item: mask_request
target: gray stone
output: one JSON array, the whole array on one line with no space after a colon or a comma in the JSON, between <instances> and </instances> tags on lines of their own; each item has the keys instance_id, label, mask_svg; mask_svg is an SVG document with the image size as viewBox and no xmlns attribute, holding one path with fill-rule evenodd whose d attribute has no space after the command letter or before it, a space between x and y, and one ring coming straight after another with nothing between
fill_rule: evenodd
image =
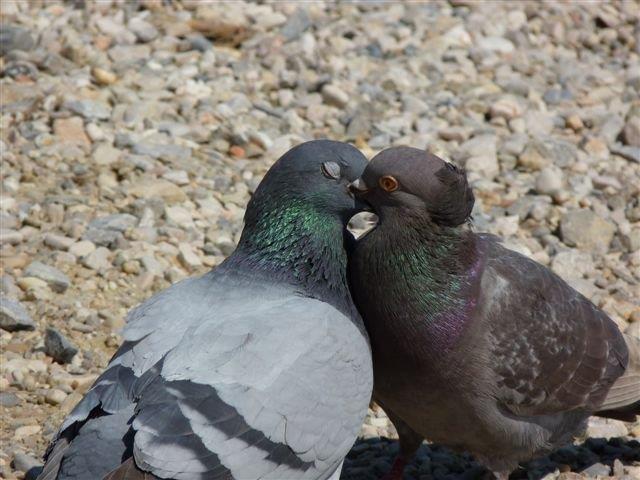
<instances>
[{"instance_id":1,"label":"gray stone","mask_svg":"<svg viewBox=\"0 0 640 480\"><path fill-rule=\"evenodd\" d=\"M580 474L585 475L588 477L608 477L611 472L611 467L608 466L601 463L596 463L582 470Z\"/></svg>"},{"instance_id":2,"label":"gray stone","mask_svg":"<svg viewBox=\"0 0 640 480\"><path fill-rule=\"evenodd\" d=\"M562 240L565 244L587 250L596 250L602 253L606 252L616 230L615 226L592 211L587 209L569 211L562 217L560 225L560 232Z\"/></svg>"},{"instance_id":3,"label":"gray stone","mask_svg":"<svg viewBox=\"0 0 640 480\"><path fill-rule=\"evenodd\" d=\"M0 55L4 56L4 55L15 50L28 51L34 48L35 42L29 31L22 27L16 25L0 23Z\"/></svg>"},{"instance_id":4,"label":"gray stone","mask_svg":"<svg viewBox=\"0 0 640 480\"><path fill-rule=\"evenodd\" d=\"M122 151L108 144L104 143L98 145L94 150L92 154L93 161L98 165L110 165L116 162L120 159L122 155Z\"/></svg>"},{"instance_id":5,"label":"gray stone","mask_svg":"<svg viewBox=\"0 0 640 480\"><path fill-rule=\"evenodd\" d=\"M62 272L56 268L44 264L38 261L34 261L25 269L24 274L25 277L33 277L38 278L46 282L52 290L59 293L63 293L71 284L70 279Z\"/></svg>"},{"instance_id":6,"label":"gray stone","mask_svg":"<svg viewBox=\"0 0 640 480\"><path fill-rule=\"evenodd\" d=\"M628 146L617 143L610 147L610 152L620 156L628 160L636 163L640 163L640 147Z\"/></svg>"},{"instance_id":7,"label":"gray stone","mask_svg":"<svg viewBox=\"0 0 640 480\"><path fill-rule=\"evenodd\" d=\"M322 89L322 93L323 99L327 104L335 106L341 108L346 106L349 100L349 95L337 86L332 84L326 84Z\"/></svg>"},{"instance_id":8,"label":"gray stone","mask_svg":"<svg viewBox=\"0 0 640 480\"><path fill-rule=\"evenodd\" d=\"M48 327L45 332L44 351L49 356L59 363L69 363L71 361L78 351L77 347L66 337L56 329L51 327Z\"/></svg>"},{"instance_id":9,"label":"gray stone","mask_svg":"<svg viewBox=\"0 0 640 480\"><path fill-rule=\"evenodd\" d=\"M625 125L623 130L623 134L624 140L627 145L636 147L640 147L640 116L631 116L627 121Z\"/></svg>"},{"instance_id":10,"label":"gray stone","mask_svg":"<svg viewBox=\"0 0 640 480\"><path fill-rule=\"evenodd\" d=\"M23 453L16 453L13 460L13 466L16 471L23 472L25 473L30 471L31 469L42 466L42 462L30 455Z\"/></svg>"},{"instance_id":11,"label":"gray stone","mask_svg":"<svg viewBox=\"0 0 640 480\"><path fill-rule=\"evenodd\" d=\"M98 271L106 269L110 267L111 263L109 259L110 255L110 252L107 248L100 246L93 251L82 258L82 264L86 267Z\"/></svg>"},{"instance_id":12,"label":"gray stone","mask_svg":"<svg viewBox=\"0 0 640 480\"><path fill-rule=\"evenodd\" d=\"M590 253L572 249L564 251L558 252L554 257L551 264L551 267L555 273L566 279L571 278L581 278L595 271L595 266L592 257Z\"/></svg>"},{"instance_id":13,"label":"gray stone","mask_svg":"<svg viewBox=\"0 0 640 480\"><path fill-rule=\"evenodd\" d=\"M0 328L10 332L22 330L35 330L36 326L35 323L21 303L15 300L2 295L0 298Z\"/></svg>"},{"instance_id":14,"label":"gray stone","mask_svg":"<svg viewBox=\"0 0 640 480\"><path fill-rule=\"evenodd\" d=\"M554 166L550 166L543 169L536 178L535 188L538 193L547 195L551 195L559 191L563 185L563 175L562 170Z\"/></svg>"},{"instance_id":15,"label":"gray stone","mask_svg":"<svg viewBox=\"0 0 640 480\"><path fill-rule=\"evenodd\" d=\"M4 392L0 392L0 406L7 408L10 408L18 405L21 403L19 397L14 394L15 393L10 392L6 392L2 391Z\"/></svg>"},{"instance_id":16,"label":"gray stone","mask_svg":"<svg viewBox=\"0 0 640 480\"><path fill-rule=\"evenodd\" d=\"M134 17L129 21L128 26L129 30L131 30L141 42L149 42L154 40L158 35L158 30L150 23L138 17Z\"/></svg>"},{"instance_id":17,"label":"gray stone","mask_svg":"<svg viewBox=\"0 0 640 480\"><path fill-rule=\"evenodd\" d=\"M100 229L90 228L85 231L83 236L83 240L88 241L96 245L101 246L112 248L116 246L117 242L123 237L121 232L116 230Z\"/></svg>"},{"instance_id":18,"label":"gray stone","mask_svg":"<svg viewBox=\"0 0 640 480\"><path fill-rule=\"evenodd\" d=\"M105 120L110 118L111 114L111 107L105 103L97 101L83 99L85 100L71 100L64 103L64 107L73 112L78 114L87 119L94 120Z\"/></svg>"},{"instance_id":19,"label":"gray stone","mask_svg":"<svg viewBox=\"0 0 640 480\"><path fill-rule=\"evenodd\" d=\"M142 142L132 144L132 152L139 155L146 155L152 158L161 159L167 161L171 161L188 160L191 156L191 150L190 148L178 145L171 145L147 143Z\"/></svg>"},{"instance_id":20,"label":"gray stone","mask_svg":"<svg viewBox=\"0 0 640 480\"><path fill-rule=\"evenodd\" d=\"M134 216L129 214L113 214L105 216L99 217L91 221L88 226L89 229L110 230L121 232L123 232L130 228L134 227L138 223L138 219Z\"/></svg>"},{"instance_id":21,"label":"gray stone","mask_svg":"<svg viewBox=\"0 0 640 480\"><path fill-rule=\"evenodd\" d=\"M312 23L306 8L300 6L289 18L285 24L281 27L281 33L287 41L295 40L312 25Z\"/></svg>"}]
</instances>

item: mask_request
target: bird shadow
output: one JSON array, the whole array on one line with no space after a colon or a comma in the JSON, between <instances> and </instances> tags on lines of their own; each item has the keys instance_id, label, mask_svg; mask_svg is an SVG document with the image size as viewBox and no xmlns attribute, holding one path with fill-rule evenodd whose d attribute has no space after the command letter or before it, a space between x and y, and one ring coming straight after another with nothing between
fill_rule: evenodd
<instances>
[{"instance_id":1,"label":"bird shadow","mask_svg":"<svg viewBox=\"0 0 640 480\"><path fill-rule=\"evenodd\" d=\"M640 442L623 438L590 438L579 444L569 445L558 449L546 456L538 458L522 464L510 475L509 480L540 480L550 473L570 471L584 474L589 477L608 476L614 471L614 463L617 459L623 465L640 465ZM404 479L437 480L484 480L493 478L489 471L473 459L472 455L465 453L456 453L441 445L424 443L404 471ZM340 480L379 480L390 468L399 449L398 441L382 437L358 439L346 458Z\"/></svg>"}]
</instances>

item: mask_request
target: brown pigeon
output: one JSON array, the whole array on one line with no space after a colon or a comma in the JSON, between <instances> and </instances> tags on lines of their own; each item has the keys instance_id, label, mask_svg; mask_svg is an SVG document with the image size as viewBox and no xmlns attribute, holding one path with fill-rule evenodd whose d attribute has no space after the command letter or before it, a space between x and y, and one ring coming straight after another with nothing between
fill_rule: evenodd
<instances>
[{"instance_id":1,"label":"brown pigeon","mask_svg":"<svg viewBox=\"0 0 640 480\"><path fill-rule=\"evenodd\" d=\"M583 429L590 414L633 420L640 411L640 341L622 334L610 318L550 270L528 258L504 247L495 236L473 233L467 226L475 199L463 171L437 157L415 148L397 147L383 151L372 160L361 177L351 185L352 190L373 209L380 219L376 228L359 240L349 258L350 288L370 336L374 362L374 396L399 429L401 452L391 473L402 473L402 466L424 438L471 453L500 478L506 478L519 462L538 456L571 441Z\"/></svg>"}]
</instances>

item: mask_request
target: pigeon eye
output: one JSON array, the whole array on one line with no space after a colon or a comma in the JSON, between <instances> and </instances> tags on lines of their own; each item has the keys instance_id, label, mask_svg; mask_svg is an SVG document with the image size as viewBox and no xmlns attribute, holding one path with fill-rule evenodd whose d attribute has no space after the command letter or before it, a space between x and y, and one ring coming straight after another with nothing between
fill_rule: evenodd
<instances>
[{"instance_id":1,"label":"pigeon eye","mask_svg":"<svg viewBox=\"0 0 640 480\"><path fill-rule=\"evenodd\" d=\"M379 178L379 186L387 192L392 192L398 189L399 185L398 181L392 176L386 175Z\"/></svg>"},{"instance_id":2,"label":"pigeon eye","mask_svg":"<svg viewBox=\"0 0 640 480\"><path fill-rule=\"evenodd\" d=\"M322 174L326 177L332 179L338 180L340 177L340 166L335 162L324 162L321 167Z\"/></svg>"}]
</instances>

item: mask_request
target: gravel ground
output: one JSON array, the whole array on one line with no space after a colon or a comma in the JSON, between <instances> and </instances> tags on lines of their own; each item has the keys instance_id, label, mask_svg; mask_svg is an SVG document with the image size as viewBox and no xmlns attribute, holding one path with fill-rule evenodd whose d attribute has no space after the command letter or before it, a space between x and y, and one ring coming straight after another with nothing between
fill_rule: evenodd
<instances>
[{"instance_id":1,"label":"gravel ground","mask_svg":"<svg viewBox=\"0 0 640 480\"><path fill-rule=\"evenodd\" d=\"M1 307L0 312L0 477L17 479L38 462L54 430L106 364L118 344L125 313L137 303L178 280L214 267L235 247L248 197L272 161L293 145L316 136L351 141L369 155L390 145L405 144L426 148L466 166L477 193L476 228L502 235L510 246L549 266L609 314L623 331L640 334L640 6L637 1L550 3L453 1L422 4L270 4L137 1L3 2L0 55L2 188L0 206ZM586 439L525 466L511 478L573 479L612 476L622 479L640 478L640 424L593 420ZM397 446L394 429L380 410L372 410L346 465L343 479L375 479L388 468ZM415 479L477 478L484 472L469 456L455 455L440 447L425 444L405 477Z\"/></svg>"}]
</instances>

